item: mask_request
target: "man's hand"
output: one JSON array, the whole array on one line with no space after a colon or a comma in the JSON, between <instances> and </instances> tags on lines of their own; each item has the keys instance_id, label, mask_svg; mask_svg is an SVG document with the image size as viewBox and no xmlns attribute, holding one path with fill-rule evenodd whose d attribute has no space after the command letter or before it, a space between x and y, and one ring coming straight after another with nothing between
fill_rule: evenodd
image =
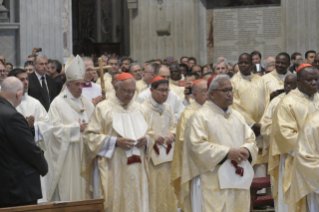
<instances>
[{"instance_id":1,"label":"man's hand","mask_svg":"<svg viewBox=\"0 0 319 212\"><path fill-rule=\"evenodd\" d=\"M34 55L41 49L39 48L33 48L32 53L32 55Z\"/></svg>"},{"instance_id":2,"label":"man's hand","mask_svg":"<svg viewBox=\"0 0 319 212\"><path fill-rule=\"evenodd\" d=\"M99 102L103 101L102 100L102 96L98 96L98 97L92 99L92 102L95 107Z\"/></svg>"},{"instance_id":3,"label":"man's hand","mask_svg":"<svg viewBox=\"0 0 319 212\"><path fill-rule=\"evenodd\" d=\"M258 137L260 134L261 124L254 124L251 128L254 132L256 137Z\"/></svg>"},{"instance_id":4,"label":"man's hand","mask_svg":"<svg viewBox=\"0 0 319 212\"><path fill-rule=\"evenodd\" d=\"M239 149L240 153L245 156L246 160L250 157L250 154L247 148L243 147Z\"/></svg>"},{"instance_id":5,"label":"man's hand","mask_svg":"<svg viewBox=\"0 0 319 212\"><path fill-rule=\"evenodd\" d=\"M165 139L161 136L159 135L155 135L155 140L156 144L161 145L163 145L165 143Z\"/></svg>"},{"instance_id":6,"label":"man's hand","mask_svg":"<svg viewBox=\"0 0 319 212\"><path fill-rule=\"evenodd\" d=\"M136 145L137 148L142 148L147 145L147 138L148 137L144 136L138 139L137 140L138 143Z\"/></svg>"},{"instance_id":7,"label":"man's hand","mask_svg":"<svg viewBox=\"0 0 319 212\"><path fill-rule=\"evenodd\" d=\"M134 140L122 137L118 137L116 141L117 146L125 150L129 150L133 147L135 142Z\"/></svg>"},{"instance_id":8,"label":"man's hand","mask_svg":"<svg viewBox=\"0 0 319 212\"><path fill-rule=\"evenodd\" d=\"M168 144L172 144L175 140L175 135L173 133L169 133L167 136L165 143Z\"/></svg>"},{"instance_id":9,"label":"man's hand","mask_svg":"<svg viewBox=\"0 0 319 212\"><path fill-rule=\"evenodd\" d=\"M273 91L270 95L270 101L274 98L280 94L276 91Z\"/></svg>"},{"instance_id":10,"label":"man's hand","mask_svg":"<svg viewBox=\"0 0 319 212\"><path fill-rule=\"evenodd\" d=\"M82 123L80 118L79 120L78 118L78 122L80 125L80 132L84 132L84 131L86 128L88 124L89 123Z\"/></svg>"},{"instance_id":11,"label":"man's hand","mask_svg":"<svg viewBox=\"0 0 319 212\"><path fill-rule=\"evenodd\" d=\"M30 129L34 128L35 117L32 115L31 116L27 116L26 119L28 123L29 127L30 128L32 128Z\"/></svg>"},{"instance_id":12,"label":"man's hand","mask_svg":"<svg viewBox=\"0 0 319 212\"><path fill-rule=\"evenodd\" d=\"M239 150L235 148L231 148L228 153L228 157L227 158L231 160L233 160L237 162L239 165L243 160L246 161L247 159L245 154L244 154Z\"/></svg>"}]
</instances>

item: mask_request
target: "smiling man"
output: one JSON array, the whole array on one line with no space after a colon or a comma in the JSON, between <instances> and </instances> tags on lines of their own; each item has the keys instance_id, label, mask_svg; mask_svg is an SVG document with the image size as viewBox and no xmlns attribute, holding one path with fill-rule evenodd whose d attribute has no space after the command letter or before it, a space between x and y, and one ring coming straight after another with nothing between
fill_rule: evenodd
<instances>
[{"instance_id":1,"label":"smiling man","mask_svg":"<svg viewBox=\"0 0 319 212\"><path fill-rule=\"evenodd\" d=\"M284 87L284 80L287 75L287 74L291 73L288 69L290 65L290 55L284 52L279 54L278 54L276 58L275 67L276 69L268 74L267 74L263 76L262 77L270 95L270 100L272 100L272 99L280 94L277 90L283 89Z\"/></svg>"},{"instance_id":2,"label":"smiling man","mask_svg":"<svg viewBox=\"0 0 319 212\"><path fill-rule=\"evenodd\" d=\"M52 132L53 132L45 155L48 159L50 172L49 173L47 182L48 196L48 201L68 201L85 200L85 183L84 178L81 177L81 165L83 145L82 133L85 129L93 111L94 107L90 100L82 96L83 81L85 73L85 65L79 54L75 58L73 56L67 61L66 68L66 78L67 80L65 89L55 98L50 107L49 114L53 127Z\"/></svg>"},{"instance_id":3,"label":"smiling man","mask_svg":"<svg viewBox=\"0 0 319 212\"><path fill-rule=\"evenodd\" d=\"M244 117L246 122L251 128L255 133L257 145L259 149L259 152L257 162L254 167L255 173L255 177L266 177L266 162L262 156L263 139L260 133L261 126L260 122L263 115L269 102L269 96L268 91L261 77L256 74L252 73L251 70L254 65L252 61L252 57L247 53L244 53L239 56L238 60L239 72L232 77L231 81L234 92L233 104L232 107L237 111ZM264 193L264 191L259 193Z\"/></svg>"},{"instance_id":4,"label":"smiling man","mask_svg":"<svg viewBox=\"0 0 319 212\"><path fill-rule=\"evenodd\" d=\"M297 72L297 88L293 90L280 101L274 114L273 119L272 130L273 138L270 142L268 173L273 176L272 187L273 197L278 203L278 211L283 212L288 212L289 196L289 189L291 185L292 168L294 157L294 149L298 142L298 135L305 122L306 118L312 115L315 111L319 109L318 80L318 72L309 64L303 64L298 67ZM299 181L292 183L301 183L302 180Z\"/></svg>"},{"instance_id":5,"label":"smiling man","mask_svg":"<svg viewBox=\"0 0 319 212\"><path fill-rule=\"evenodd\" d=\"M232 187L220 189L219 169L226 161L229 165L233 160L236 165L248 160L253 166L257 159L257 153L258 149L255 143L255 137L253 132L250 127L246 124L244 117L238 112L230 107L233 102L233 89L228 75L218 75L210 78L208 86L208 96L209 100L191 116L187 123L184 139L181 185L183 190L182 200L181 204L185 205L185 211L228 211L245 212L249 211L250 203L250 194L249 190L241 189L236 189ZM234 168L230 167L233 175L236 175Z\"/></svg>"}]
</instances>

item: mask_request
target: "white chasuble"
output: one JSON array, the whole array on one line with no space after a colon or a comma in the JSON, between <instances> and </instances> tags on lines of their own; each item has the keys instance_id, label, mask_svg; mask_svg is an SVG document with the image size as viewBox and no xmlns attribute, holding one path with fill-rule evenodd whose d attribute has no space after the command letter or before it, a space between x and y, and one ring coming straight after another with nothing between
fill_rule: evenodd
<instances>
[{"instance_id":1,"label":"white chasuble","mask_svg":"<svg viewBox=\"0 0 319 212\"><path fill-rule=\"evenodd\" d=\"M49 200L73 201L85 199L85 182L83 177L81 177L81 165L83 146L82 134L80 131L80 126L79 121L85 123L89 121L90 117L93 112L94 108L93 104L89 100L82 96L79 98L74 98L68 89L66 87L65 90L58 95L53 101L50 107L49 114L53 127L53 134L49 142L47 151L46 152L46 158L48 158L49 169L48 178L48 196ZM54 192L56 197L52 199Z\"/></svg>"},{"instance_id":2,"label":"white chasuble","mask_svg":"<svg viewBox=\"0 0 319 212\"><path fill-rule=\"evenodd\" d=\"M246 123L244 117L234 110L230 108L226 112L210 101L208 101L191 116L187 123L184 139L183 156L181 182L182 189L181 194L181 200L185 200L180 204L185 204L184 212L192 211L190 206L195 205L200 206L202 211L227 212L245 212L249 211L250 205L250 191L243 189L220 189L218 174L220 164L226 156L230 148L239 148L244 147L249 150L252 160L251 165L255 164L257 160L257 155L258 149L255 141L255 137L253 132ZM193 180L200 180L197 187L200 188L201 198L193 198L190 205L190 196L193 191L191 187ZM192 188L196 187L193 184ZM234 175L236 174L234 169Z\"/></svg>"},{"instance_id":3,"label":"white chasuble","mask_svg":"<svg viewBox=\"0 0 319 212\"><path fill-rule=\"evenodd\" d=\"M166 155L172 155L174 151L173 145L171 146L166 144L162 146L155 143L154 139L155 135L159 135L166 139L168 134L171 133L176 134L176 123L174 115L172 110L170 106L165 103L160 105L156 103L154 99L151 97L142 104L143 112L144 110L146 119L150 130L148 134L150 138L149 150L149 154L151 158L148 160L150 181L149 186L149 203L150 211L157 212L166 212L177 211L177 203L173 188L170 183L170 172L172 161L167 161ZM156 157L157 161L164 160L159 164L155 164L155 160L154 157Z\"/></svg>"},{"instance_id":4,"label":"white chasuble","mask_svg":"<svg viewBox=\"0 0 319 212\"><path fill-rule=\"evenodd\" d=\"M84 140L84 148L82 166L82 175L86 180L86 184L87 198L96 198L100 198L104 199L104 209L108 212L149 212L148 185L148 167L146 157L147 147L140 148L140 161L135 161L134 163L128 164L127 150L116 146L116 139L122 136L113 128L113 118L114 114L128 114L141 113L145 117L143 112L139 103L132 101L126 105L120 102L114 94L106 100L101 102L97 105L83 136ZM98 179L96 184L96 178Z\"/></svg>"},{"instance_id":5,"label":"white chasuble","mask_svg":"<svg viewBox=\"0 0 319 212\"><path fill-rule=\"evenodd\" d=\"M49 116L47 112L40 102L36 99L30 96L29 97L27 93L25 93L20 104L17 108L15 109L25 117L32 116L30 115L34 116L35 120L34 125L35 141L38 146L44 151L46 151L49 140L52 134L52 128ZM38 200L38 203L44 203L48 201L47 197L47 193L46 184L47 175L43 177L41 175L41 184L42 194L43 198Z\"/></svg>"}]
</instances>

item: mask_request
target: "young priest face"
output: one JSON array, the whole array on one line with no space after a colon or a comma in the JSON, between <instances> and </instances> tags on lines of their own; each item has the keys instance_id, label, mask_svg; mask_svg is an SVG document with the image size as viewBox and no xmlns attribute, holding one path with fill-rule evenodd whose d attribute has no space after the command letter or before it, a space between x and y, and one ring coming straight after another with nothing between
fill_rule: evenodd
<instances>
[{"instance_id":1,"label":"young priest face","mask_svg":"<svg viewBox=\"0 0 319 212\"><path fill-rule=\"evenodd\" d=\"M161 80L162 82L156 86L152 86L151 89L152 98L159 104L163 104L167 100L169 91L168 82L167 80Z\"/></svg>"}]
</instances>

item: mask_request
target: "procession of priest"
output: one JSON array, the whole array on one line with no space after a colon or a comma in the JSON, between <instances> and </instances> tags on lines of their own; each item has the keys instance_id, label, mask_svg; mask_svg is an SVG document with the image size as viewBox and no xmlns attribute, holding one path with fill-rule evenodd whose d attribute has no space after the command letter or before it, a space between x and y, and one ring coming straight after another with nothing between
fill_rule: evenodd
<instances>
[{"instance_id":1,"label":"procession of priest","mask_svg":"<svg viewBox=\"0 0 319 212\"><path fill-rule=\"evenodd\" d=\"M104 211L109 212L200 212L246 212L251 210L250 186L254 178L271 176L271 190L262 189L257 194L262 196L271 191L274 201L274 210L280 212L300 211L319 212L319 99L318 88L319 54L311 50L306 52L304 61L300 53L288 54L284 52L265 59L261 66L261 54L256 51L239 55L237 64L231 65L225 57L219 57L215 64L199 66L194 57L182 57L179 62L173 57L148 61L141 65L130 58L104 55L97 62L91 57L71 56L63 66L58 60L48 60L44 54L30 55L24 69L16 68L7 69L5 58L0 55L0 208L60 201L73 201L91 199L104 199Z\"/></svg>"}]
</instances>

